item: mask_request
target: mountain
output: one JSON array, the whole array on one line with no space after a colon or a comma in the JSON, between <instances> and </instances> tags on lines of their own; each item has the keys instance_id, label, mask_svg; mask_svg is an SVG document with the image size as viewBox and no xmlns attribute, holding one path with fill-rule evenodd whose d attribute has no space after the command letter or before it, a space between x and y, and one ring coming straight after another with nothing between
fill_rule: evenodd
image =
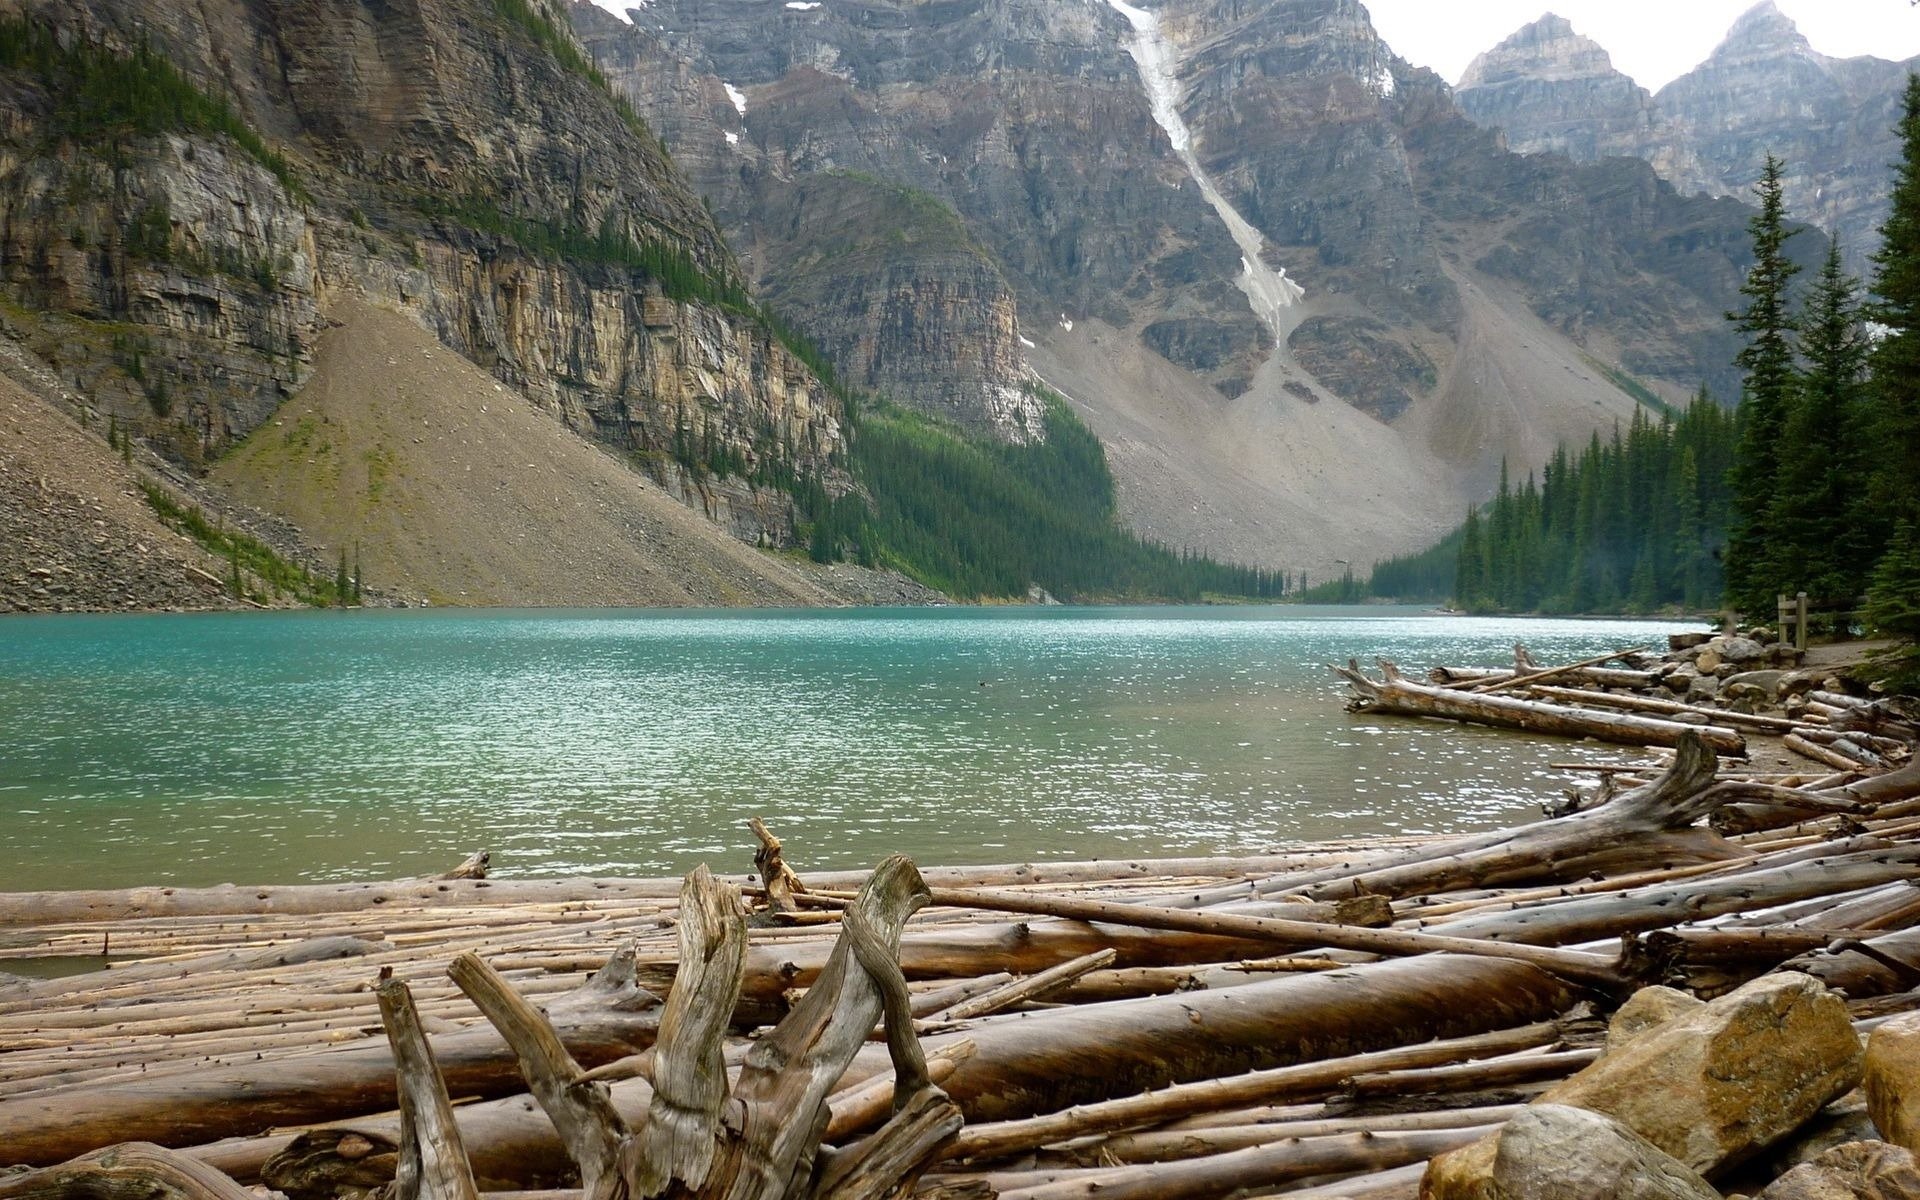
<instances>
[{"instance_id":1,"label":"mountain","mask_svg":"<svg viewBox=\"0 0 1920 1200\"><path fill-rule=\"evenodd\" d=\"M311 381L324 336L348 301L401 313L560 424L619 454L742 540L777 544L792 541L795 506L787 491L748 482L777 472L816 480L831 493L846 490L843 406L749 296L722 234L640 118L607 88L546 0L418 0L370 7L353 0L253 0L152 4L129 0L5 0L0 6L0 317L6 332L51 366L99 424L123 427L179 464L199 470L263 427ZM695 457L745 465L730 475L700 469Z\"/></svg>"},{"instance_id":2,"label":"mountain","mask_svg":"<svg viewBox=\"0 0 1920 1200\"><path fill-rule=\"evenodd\" d=\"M1174 555L1115 539L1111 515L1157 542L1266 568L1207 575L1267 594L1275 567L1323 580L1341 565L1419 548L1513 469L1705 383L1726 390L1734 341L1724 326L1747 256L1742 204L1677 194L1642 163L1519 156L1463 116L1443 81L1394 57L1355 0L1085 0L652 0L622 17L566 0L0 0L0 331L50 366L84 413L185 469L180 485L294 516L322 570L354 542L395 585L429 595L557 601L605 564L607 595L655 595L645 553L725 568L721 546L669 548L648 502L603 488L609 454L740 541L889 564L1001 595L1047 574L1077 593L1119 595L1179 578L1176 595L1216 589ZM689 567L686 597L801 595L779 571L722 584ZM599 448L590 459L524 425L535 413ZM461 364L413 362L447 351L494 380L498 405ZM411 320L430 340L406 343L379 313ZM389 373L352 359L388 345ZM500 557L504 537L541 552ZM604 564L568 543L609 546Z\"/></svg>"},{"instance_id":3,"label":"mountain","mask_svg":"<svg viewBox=\"0 0 1920 1200\"><path fill-rule=\"evenodd\" d=\"M1612 68L1603 49L1551 14L1523 28L1473 62L1455 90L1461 107L1476 123L1503 131L1510 149L1527 154L1555 152L1585 163L1614 154L1642 158L1682 191L1748 197L1768 151L1785 161L1785 197L1793 216L1837 235L1853 269L1863 271L1887 211L1899 100L1906 76L1920 61L1892 62L1870 57L1835 59L1819 54L1771 0L1765 0L1742 15L1706 61L1651 96Z\"/></svg>"},{"instance_id":4,"label":"mountain","mask_svg":"<svg viewBox=\"0 0 1920 1200\"><path fill-rule=\"evenodd\" d=\"M762 290L831 355L842 377L1010 440L1032 419L997 403L1030 372L1068 397L1105 444L1128 523L1158 540L1327 577L1343 559L1362 561L1423 546L1492 489L1503 460L1524 471L1558 445L1629 420L1641 398L1676 400L1705 383L1730 395L1733 342L1723 323L1747 260L1743 205L1676 194L1643 165L1618 159L1587 165L1514 155L1464 117L1443 81L1396 58L1355 0L1171 0L1150 6L1022 0L649 1L621 18L578 0L567 11L596 64L660 133Z\"/></svg>"},{"instance_id":5,"label":"mountain","mask_svg":"<svg viewBox=\"0 0 1920 1200\"><path fill-rule=\"evenodd\" d=\"M1651 94L1613 66L1604 47L1575 32L1570 22L1550 12L1474 59L1456 86L1455 95L1463 112L1477 123L1504 131L1510 149L1524 154L1561 153L1581 163L1607 157L1641 157L1653 164L1660 175L1686 191L1716 191L1713 181L1691 148L1672 139Z\"/></svg>"}]
</instances>

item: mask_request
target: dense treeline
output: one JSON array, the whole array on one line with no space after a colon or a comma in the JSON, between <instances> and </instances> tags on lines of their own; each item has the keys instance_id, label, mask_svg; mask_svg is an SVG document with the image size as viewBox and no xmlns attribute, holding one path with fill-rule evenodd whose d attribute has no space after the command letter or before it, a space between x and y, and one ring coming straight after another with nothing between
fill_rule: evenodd
<instances>
[{"instance_id":1,"label":"dense treeline","mask_svg":"<svg viewBox=\"0 0 1920 1200\"><path fill-rule=\"evenodd\" d=\"M1560 449L1544 470L1538 487L1531 475L1516 489L1503 476L1497 496L1484 511L1471 511L1460 531L1453 597L1467 609L1562 612L1647 611L1669 605L1712 606L1721 591L1719 556L1729 499L1726 475L1734 449L1734 416L1701 395L1677 421L1664 416L1657 423L1638 411L1630 427L1603 443L1597 433L1577 457Z\"/></svg>"},{"instance_id":2,"label":"dense treeline","mask_svg":"<svg viewBox=\"0 0 1920 1200\"><path fill-rule=\"evenodd\" d=\"M852 556L862 562L894 567L956 597L1018 597L1033 583L1062 598L1197 600L1204 597L1279 598L1286 580L1277 572L1223 563L1145 542L1121 527L1115 517L1113 483L1101 444L1057 395L1043 391L1047 409L1045 439L1019 446L980 441L927 417L885 404L858 408L852 439L851 468L864 491L833 501L813 496L811 548L816 559Z\"/></svg>"}]
</instances>

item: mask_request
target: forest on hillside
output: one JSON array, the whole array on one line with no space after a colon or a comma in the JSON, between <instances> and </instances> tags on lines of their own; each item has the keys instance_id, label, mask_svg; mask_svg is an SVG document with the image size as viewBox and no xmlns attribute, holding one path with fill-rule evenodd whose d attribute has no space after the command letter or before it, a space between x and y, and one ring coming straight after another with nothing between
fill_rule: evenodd
<instances>
[{"instance_id":1,"label":"forest on hillside","mask_svg":"<svg viewBox=\"0 0 1920 1200\"><path fill-rule=\"evenodd\" d=\"M1728 317L1745 336L1740 404L1730 413L1702 394L1680 415L1637 415L1631 426L1573 452L1563 447L1541 473L1515 485L1503 474L1496 496L1429 551L1376 564L1368 580L1334 580L1302 598L1334 601L1376 598L1451 602L1468 610L1565 613L1733 610L1754 619L1771 616L1777 595L1803 593L1836 632L1870 630L1920 640L1920 77L1908 78L1892 206L1867 285L1846 274L1837 244L1830 244L1821 270L1804 280L1787 247L1808 230L1791 224L1782 196L1783 163L1769 156L1755 194L1759 209L1749 223L1754 259L1742 289L1745 305Z\"/></svg>"}]
</instances>

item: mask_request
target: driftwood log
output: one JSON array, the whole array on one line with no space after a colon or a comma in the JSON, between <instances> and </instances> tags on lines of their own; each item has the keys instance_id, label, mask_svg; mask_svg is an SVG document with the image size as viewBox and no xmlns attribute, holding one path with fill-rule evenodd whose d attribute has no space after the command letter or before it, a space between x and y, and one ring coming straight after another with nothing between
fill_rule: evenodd
<instances>
[{"instance_id":1,"label":"driftwood log","mask_svg":"<svg viewBox=\"0 0 1920 1200\"><path fill-rule=\"evenodd\" d=\"M28 1095L0 1100L0 1129L6 1132L6 1157L20 1164L55 1164L109 1142L136 1140L177 1147L253 1133L270 1125L309 1124L396 1106L394 1058L389 1045L371 1044L287 1061L268 1061L96 1086L71 1094ZM633 954L623 951L582 987L550 1004L550 1018L577 1059L596 1065L637 1053L653 1043L660 1017L660 1000L635 984ZM498 1096L520 1091L521 1083L506 1045L492 1029L476 1029L445 1035L435 1044L439 1067L450 1089L463 1096Z\"/></svg>"},{"instance_id":2,"label":"driftwood log","mask_svg":"<svg viewBox=\"0 0 1920 1200\"><path fill-rule=\"evenodd\" d=\"M1329 667L1352 686L1349 711L1440 718L1551 735L1584 738L1637 746L1676 746L1683 735L1692 734L1703 739L1718 755L1745 756L1745 740L1732 728L1694 725L1629 714L1578 709L1502 695L1473 694L1409 681L1391 661L1378 660L1384 679L1375 682L1361 672L1357 662Z\"/></svg>"}]
</instances>

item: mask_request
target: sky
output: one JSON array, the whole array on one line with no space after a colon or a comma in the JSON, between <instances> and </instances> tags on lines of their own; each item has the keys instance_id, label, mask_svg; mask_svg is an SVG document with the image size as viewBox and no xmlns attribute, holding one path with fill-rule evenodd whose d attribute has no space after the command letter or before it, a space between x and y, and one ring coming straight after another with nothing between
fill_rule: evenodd
<instances>
[{"instance_id":1,"label":"sky","mask_svg":"<svg viewBox=\"0 0 1920 1200\"><path fill-rule=\"evenodd\" d=\"M1615 67L1652 92L1705 60L1733 23L1756 0L1364 0L1377 30L1400 58L1431 68L1451 83L1457 81L1473 57L1550 10L1570 21L1577 32L1596 41L1609 51ZM1778 6L1797 25L1816 51L1835 58L1869 54L1893 60L1920 56L1920 9L1906 0L1777 0Z\"/></svg>"}]
</instances>

